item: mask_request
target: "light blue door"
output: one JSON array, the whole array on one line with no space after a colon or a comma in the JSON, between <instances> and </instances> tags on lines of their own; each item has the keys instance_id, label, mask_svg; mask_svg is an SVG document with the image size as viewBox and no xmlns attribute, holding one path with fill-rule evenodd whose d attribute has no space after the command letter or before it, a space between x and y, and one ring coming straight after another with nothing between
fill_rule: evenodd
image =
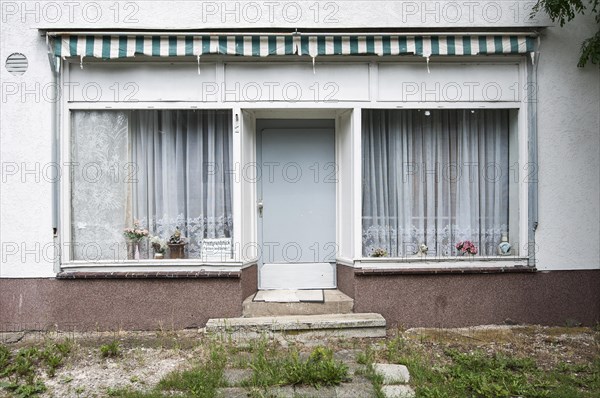
<instances>
[{"instance_id":1,"label":"light blue door","mask_svg":"<svg viewBox=\"0 0 600 398\"><path fill-rule=\"evenodd\" d=\"M337 249L335 237L337 167L335 161L335 138L333 129L299 128L265 129L260 132L259 145L259 160L261 170L259 196L259 227L261 231L262 262L259 275L260 289L302 289L335 287L335 257Z\"/></svg>"}]
</instances>

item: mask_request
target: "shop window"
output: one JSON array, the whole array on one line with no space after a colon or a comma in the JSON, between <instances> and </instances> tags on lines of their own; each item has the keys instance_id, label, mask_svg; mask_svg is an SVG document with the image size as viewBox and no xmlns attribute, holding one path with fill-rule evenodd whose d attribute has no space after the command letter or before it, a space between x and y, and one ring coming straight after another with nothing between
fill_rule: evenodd
<instances>
[{"instance_id":1,"label":"shop window","mask_svg":"<svg viewBox=\"0 0 600 398\"><path fill-rule=\"evenodd\" d=\"M138 110L132 111L72 111L71 158L73 165L71 183L71 220L72 260L121 260L129 258L124 229L137 223L151 235L167 240L178 228L186 238L185 257L200 258L202 239L213 238L230 238L233 232L231 191L232 179L229 170L232 162L231 123L231 112L220 110ZM149 258L153 254L147 239L143 239L138 258Z\"/></svg>"},{"instance_id":2,"label":"shop window","mask_svg":"<svg viewBox=\"0 0 600 398\"><path fill-rule=\"evenodd\" d=\"M513 159L515 132L511 130L511 111L502 109L470 110L364 110L362 120L362 158L363 194L362 212L363 256L409 257L422 254L420 250L426 246L428 258L462 255L456 246L459 242L470 241L475 247L478 256L494 256L498 254L498 246L504 236L514 242L517 237L517 226L511 224L511 212L518 212L514 192L509 192L519 186L510 180L511 163Z\"/></svg>"}]
</instances>

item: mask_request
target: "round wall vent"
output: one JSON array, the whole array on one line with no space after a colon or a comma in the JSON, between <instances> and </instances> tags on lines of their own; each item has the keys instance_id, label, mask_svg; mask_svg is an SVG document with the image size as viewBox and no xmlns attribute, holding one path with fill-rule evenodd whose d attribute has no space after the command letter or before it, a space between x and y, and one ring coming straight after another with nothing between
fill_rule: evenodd
<instances>
[{"instance_id":1,"label":"round wall vent","mask_svg":"<svg viewBox=\"0 0 600 398\"><path fill-rule=\"evenodd\" d=\"M24 54L18 53L14 53L7 57L6 61L5 66L8 72L16 76L20 76L24 74L27 70L28 66L28 62L27 58Z\"/></svg>"}]
</instances>

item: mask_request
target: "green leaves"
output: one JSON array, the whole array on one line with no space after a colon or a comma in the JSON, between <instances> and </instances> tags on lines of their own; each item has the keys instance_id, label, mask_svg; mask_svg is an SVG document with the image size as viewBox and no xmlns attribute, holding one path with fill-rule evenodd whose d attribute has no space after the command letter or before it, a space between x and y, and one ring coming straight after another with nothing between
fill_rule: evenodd
<instances>
[{"instance_id":1,"label":"green leaves","mask_svg":"<svg viewBox=\"0 0 600 398\"><path fill-rule=\"evenodd\" d=\"M546 12L553 22L558 21L561 27L575 18L578 14L595 13L595 19L596 23L600 24L600 0L589 0L585 1L579 0L539 0L532 9L532 16L542 10ZM600 28L595 35L585 40L582 44L580 57L577 66L584 67L588 61L594 64L600 63Z\"/></svg>"}]
</instances>

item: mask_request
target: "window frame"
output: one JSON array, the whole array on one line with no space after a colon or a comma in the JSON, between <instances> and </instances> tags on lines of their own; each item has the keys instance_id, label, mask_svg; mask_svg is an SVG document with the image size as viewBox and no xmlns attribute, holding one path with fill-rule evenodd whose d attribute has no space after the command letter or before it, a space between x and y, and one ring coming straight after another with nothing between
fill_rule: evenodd
<instances>
[{"instance_id":1,"label":"window frame","mask_svg":"<svg viewBox=\"0 0 600 398\"><path fill-rule=\"evenodd\" d=\"M190 267L209 264L216 267L223 266L228 267L240 264L236 258L235 243L236 227L233 228L232 241L233 254L230 259L219 261L205 261L199 258L172 259L155 259L151 258L135 260L122 259L102 260L73 260L73 245L78 243L73 241L72 224L72 188L73 180L71 173L81 172L80 165L72 163L72 148L73 140L72 121L74 112L81 111L120 111L128 113L138 110L183 110L187 111L202 110L230 110L232 119L234 119L234 109L230 107L208 107L200 109L196 106L163 108L147 103L145 107L141 106L127 108L79 106L75 104L68 105L63 120L63 129L64 135L61 140L61 158L64 165L63 177L61 187L61 223L63 227L59 235L61 239L61 261L60 266L64 271L70 268L77 269L83 266L90 268L120 268L130 266L150 266L154 268L158 265L167 266L171 269L175 266L186 266L187 271ZM128 131L127 141L131 144L131 131ZM232 205L234 198L234 182L232 186ZM232 146L234 138L233 128L231 134ZM129 145L128 156L131 156L131 149ZM234 204L232 213L237 212ZM235 155L233 154L232 162L235 162ZM126 163L132 159L128 158ZM235 216L233 215L235 225Z\"/></svg>"},{"instance_id":2,"label":"window frame","mask_svg":"<svg viewBox=\"0 0 600 398\"><path fill-rule=\"evenodd\" d=\"M360 164L361 178L358 182L361 194L360 211L361 246L357 249L360 253L360 262L380 264L390 263L437 262L447 263L456 261L462 264L466 261L470 263L477 262L477 266L481 266L480 262L501 261L517 261L521 266L528 256L522 254L528 250L523 247L521 237L528 235L522 230L528 226L519 222L523 208L527 211L527 206L523 206L519 199L521 192L527 189L527 185L521 183L521 176L519 172L516 182L513 171L513 166L516 162L520 166L519 158L523 155L519 152L523 144L520 142L519 109L506 107L472 107L471 109L502 109L508 111L508 140L508 162L509 166L508 185L508 226L510 241L517 250L517 254L507 255L485 255L477 254L475 258L449 255L434 255L424 256L417 253L400 257L370 257L363 254L364 250L362 236L364 216L362 212L362 192L363 187L362 170L364 158L361 144L361 153ZM385 107L360 108L361 126L363 111L368 110L377 110L405 111L417 109L412 107L407 107L402 109ZM440 110L455 110L470 109L464 107L426 107L423 109ZM362 143L363 135L362 128L358 137ZM509 210L516 207L517 212Z\"/></svg>"},{"instance_id":3,"label":"window frame","mask_svg":"<svg viewBox=\"0 0 600 398\"><path fill-rule=\"evenodd\" d=\"M257 112L264 115L274 110L278 112L308 110L315 112L332 112L337 115L352 110L351 159L362 159L361 138L361 114L363 109L392 109L497 108L510 109L517 132L519 173L518 192L519 213L517 217L519 236L520 255L497 257L468 262L455 257L444 259L399 259L362 257L362 187L361 162L353 161L350 184L352 188L351 209L352 217L349 223L352 233L349 255L336 257L337 263L354 267L385 268L415 268L415 263L444 262L443 267L499 266L527 265L531 254L528 242L529 206L529 184L523 170L529 159L529 105L526 98L528 87L528 59L524 56L467 56L458 58L444 58L442 63L507 64L518 65L519 100L510 102L378 102L378 65L388 62L403 63L416 63L417 58L341 57L330 57L326 62L366 62L369 66L370 101L311 102L282 103L272 102L249 102L217 101L213 102L191 101L86 102L69 100L63 93L71 88L65 85L56 107L58 160L61 170L58 191L58 226L57 243L59 255L55 257L55 273L70 270L144 270L150 267L157 271L157 261L169 271L181 268L187 271L195 267L199 269L231 270L233 266L238 268L248 266L255 262L243 258L238 250L244 243L242 239L242 222L252 224L252 219L242 215L242 193L247 189L234 181L232 195L234 232L233 236L234 254L232 261L207 263L191 259L179 260L135 260L130 263L100 262L73 262L68 249L71 240L70 219L71 193L70 174L71 112L75 110L197 109L227 109L232 111L233 140L233 163L241 163L242 157L242 111ZM269 60L242 60L237 57L206 57L205 62L215 62L218 84L224 81L225 65L232 63L265 62ZM57 84L60 88L65 81L69 82L69 68L79 66L79 58L59 59L59 69ZM160 62L167 64L164 60L158 61L140 60L129 63ZM292 62L288 59L276 59L269 62ZM86 60L86 64L105 62L100 60ZM171 61L196 64L188 60Z\"/></svg>"},{"instance_id":4,"label":"window frame","mask_svg":"<svg viewBox=\"0 0 600 398\"><path fill-rule=\"evenodd\" d=\"M362 109L387 109L392 110L399 109L505 109L509 110L510 136L516 138L508 145L518 147L513 151L509 151L509 164L518 163L518 180L515 184L514 179L509 178L509 203L518 202L518 208L517 215L509 210L509 225L516 224L518 236L517 244L519 248L518 255L500 256L478 256L472 257L448 256L429 257L417 255L410 257L399 258L383 257L363 257L362 252L362 201L355 206L355 224L361 226L355 235L355 257L352 262L355 268L384 269L412 269L436 265L446 268L486 268L525 267L529 265L530 249L528 241L528 227L529 213L528 198L529 184L527 172L530 167L528 149L528 104L523 98L517 103L462 103L408 104L402 107L394 106L377 106L386 104L373 103L369 106L360 108L360 112L354 121L358 126L362 126ZM362 161L354 170L355 176L354 182L359 188L360 196L362 200ZM527 81L525 61L521 61L519 72L520 85ZM362 158L362 149L360 143L355 143L355 158ZM357 133L357 141L362 139L362 129Z\"/></svg>"}]
</instances>

